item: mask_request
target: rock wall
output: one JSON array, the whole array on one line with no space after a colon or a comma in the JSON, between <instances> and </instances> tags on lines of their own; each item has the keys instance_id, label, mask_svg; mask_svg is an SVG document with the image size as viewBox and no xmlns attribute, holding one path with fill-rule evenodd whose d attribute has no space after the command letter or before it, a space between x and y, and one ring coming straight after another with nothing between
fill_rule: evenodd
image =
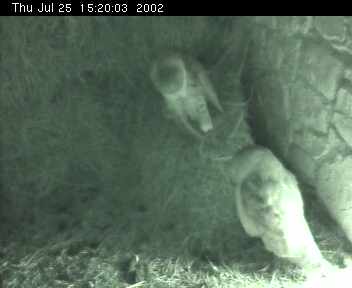
<instances>
[{"instance_id":1,"label":"rock wall","mask_svg":"<svg viewBox=\"0 0 352 288\"><path fill-rule=\"evenodd\" d=\"M341 224L350 240L352 239L352 214L352 138L352 19L347 17L279 16L244 17L245 22L250 23L252 33L246 62L244 79L247 96L251 99L250 114L252 127L258 142L270 147L278 155L287 162L303 181L315 187L319 196L328 208L335 219Z\"/></svg>"}]
</instances>

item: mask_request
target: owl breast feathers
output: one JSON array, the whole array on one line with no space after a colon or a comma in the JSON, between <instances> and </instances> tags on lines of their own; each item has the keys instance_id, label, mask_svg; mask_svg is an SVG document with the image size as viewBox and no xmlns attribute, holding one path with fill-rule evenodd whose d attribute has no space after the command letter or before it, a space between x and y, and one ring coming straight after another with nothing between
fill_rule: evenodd
<instances>
[{"instance_id":1,"label":"owl breast feathers","mask_svg":"<svg viewBox=\"0 0 352 288\"><path fill-rule=\"evenodd\" d=\"M246 233L251 236L261 238L266 248L278 256L288 258L292 261L302 266L318 266L324 262L323 258L314 240L304 215L303 204L303 200L296 179L292 173L286 169L278 159L273 155L271 151L265 148L255 146L246 148L237 154L226 169L231 181L235 187L237 211L241 222Z\"/></svg>"}]
</instances>

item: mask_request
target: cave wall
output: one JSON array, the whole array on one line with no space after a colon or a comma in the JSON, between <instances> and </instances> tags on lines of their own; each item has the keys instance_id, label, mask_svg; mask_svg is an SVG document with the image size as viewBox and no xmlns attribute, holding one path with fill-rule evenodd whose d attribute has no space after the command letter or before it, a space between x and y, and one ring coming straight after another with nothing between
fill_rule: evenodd
<instances>
[{"instance_id":1,"label":"cave wall","mask_svg":"<svg viewBox=\"0 0 352 288\"><path fill-rule=\"evenodd\" d=\"M352 21L351 17L309 16L267 17L251 17L247 19L253 29L252 39L246 64L246 77L247 96L252 98L250 109L251 123L257 142L267 145L275 151L303 181L314 186L319 197L329 209L331 214L342 226L350 239L352 238L351 218L352 189L350 181L352 173L352 93L351 63L352 57Z\"/></svg>"}]
</instances>

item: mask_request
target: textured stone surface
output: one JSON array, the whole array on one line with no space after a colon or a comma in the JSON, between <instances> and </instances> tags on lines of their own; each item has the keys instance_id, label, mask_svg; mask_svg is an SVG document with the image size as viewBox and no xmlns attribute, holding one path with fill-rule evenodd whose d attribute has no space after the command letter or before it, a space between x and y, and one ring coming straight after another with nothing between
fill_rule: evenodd
<instances>
[{"instance_id":1,"label":"textured stone surface","mask_svg":"<svg viewBox=\"0 0 352 288\"><path fill-rule=\"evenodd\" d=\"M257 96L256 100L257 100L261 114L256 114L257 120L265 122L265 132L269 138L273 149L279 153L279 155L284 157L287 153L288 147L291 141L291 129L287 129L290 125L290 118L289 95L288 91L278 77L274 75L266 76L256 82L256 87L255 92Z\"/></svg>"},{"instance_id":2,"label":"textured stone surface","mask_svg":"<svg viewBox=\"0 0 352 288\"><path fill-rule=\"evenodd\" d=\"M317 174L317 190L321 198L329 210L331 214L343 228L351 242L352 240L352 180L352 157L342 157L343 156L335 162L327 164L320 169Z\"/></svg>"},{"instance_id":3,"label":"textured stone surface","mask_svg":"<svg viewBox=\"0 0 352 288\"><path fill-rule=\"evenodd\" d=\"M343 71L342 70L343 67L341 62L331 54L331 51L322 45L313 44L309 44L304 47L301 55L300 66L300 72L303 78L307 80L310 84L323 94L328 100L333 100L338 86L339 81L342 76Z\"/></svg>"},{"instance_id":4,"label":"textured stone surface","mask_svg":"<svg viewBox=\"0 0 352 288\"><path fill-rule=\"evenodd\" d=\"M289 79L294 79L297 73L299 61L300 51L301 53L302 40L297 39L293 38L288 38L278 33L270 33L267 38L266 49L265 53L269 63L271 69L278 70L280 71L280 75L283 73Z\"/></svg>"},{"instance_id":5,"label":"textured stone surface","mask_svg":"<svg viewBox=\"0 0 352 288\"><path fill-rule=\"evenodd\" d=\"M315 16L314 21L314 25L321 35L328 40L334 40L341 41L341 42L345 39L346 31L345 23L344 17L340 16Z\"/></svg>"},{"instance_id":6,"label":"textured stone surface","mask_svg":"<svg viewBox=\"0 0 352 288\"><path fill-rule=\"evenodd\" d=\"M268 35L264 53L268 56L267 57L271 69L277 70L281 67L281 63L282 63L285 57L285 52L283 46L286 42L286 39L277 33L270 33Z\"/></svg>"},{"instance_id":7,"label":"textured stone surface","mask_svg":"<svg viewBox=\"0 0 352 288\"><path fill-rule=\"evenodd\" d=\"M346 88L342 88L338 90L336 98L335 111L345 115L352 115L352 93Z\"/></svg>"},{"instance_id":8,"label":"textured stone surface","mask_svg":"<svg viewBox=\"0 0 352 288\"><path fill-rule=\"evenodd\" d=\"M302 181L315 187L316 195L324 202L352 243L352 101L352 23L352 18L336 17L313 17L290 16L286 17L257 18L253 44L251 48L250 68L244 70L250 74L248 84L258 97L254 97L249 114L252 119L254 135L260 135L259 139L274 151Z\"/></svg>"},{"instance_id":9,"label":"textured stone surface","mask_svg":"<svg viewBox=\"0 0 352 288\"><path fill-rule=\"evenodd\" d=\"M279 115L283 119L289 119L289 114L290 110L288 105L289 97L288 92L285 88L283 84L277 76L268 74L270 75L262 78L256 82L256 92L258 95L258 100L266 114L270 115L274 114L275 115Z\"/></svg>"},{"instance_id":10,"label":"textured stone surface","mask_svg":"<svg viewBox=\"0 0 352 288\"><path fill-rule=\"evenodd\" d=\"M291 111L292 115L291 119L292 123L292 127L296 130L300 130L304 128L308 128L316 131L322 133L326 133L328 129L329 117L328 106L323 104L322 98L319 94L299 80L290 86L291 91L290 98L289 97Z\"/></svg>"},{"instance_id":11,"label":"textured stone surface","mask_svg":"<svg viewBox=\"0 0 352 288\"><path fill-rule=\"evenodd\" d=\"M348 69L345 69L343 76L345 80L348 80L352 85L352 69L346 68Z\"/></svg>"},{"instance_id":12,"label":"textured stone surface","mask_svg":"<svg viewBox=\"0 0 352 288\"><path fill-rule=\"evenodd\" d=\"M327 138L324 139L325 148L320 155L315 157L315 160L323 161L326 159L331 158L335 158L338 152L338 151L345 150L347 146L341 139L338 135L335 128L330 127L329 130Z\"/></svg>"},{"instance_id":13,"label":"textured stone surface","mask_svg":"<svg viewBox=\"0 0 352 288\"><path fill-rule=\"evenodd\" d=\"M248 52L246 64L244 68L248 70L250 75L256 77L256 75L262 73L264 69L267 69L269 63L266 54L265 55L267 44L267 29L259 28L254 30L252 33L252 41L250 46L249 44L249 50ZM252 48L256 47L256 49Z\"/></svg>"},{"instance_id":14,"label":"textured stone surface","mask_svg":"<svg viewBox=\"0 0 352 288\"><path fill-rule=\"evenodd\" d=\"M266 119L267 136L270 140L270 144L272 149L277 152L280 157L286 157L288 153L288 148L292 140L291 129L288 129L290 123L288 119L285 119L283 115L275 117L271 117L266 114L265 121Z\"/></svg>"},{"instance_id":15,"label":"textured stone surface","mask_svg":"<svg viewBox=\"0 0 352 288\"><path fill-rule=\"evenodd\" d=\"M289 154L288 161L290 165L295 171L302 180L309 184L314 185L315 181L316 164L309 154L304 151L298 146L294 144L290 146L289 150Z\"/></svg>"},{"instance_id":16,"label":"textured stone surface","mask_svg":"<svg viewBox=\"0 0 352 288\"><path fill-rule=\"evenodd\" d=\"M293 134L293 143L300 147L312 157L313 159L323 157L321 156L325 154L326 147L328 144L327 137L329 136L319 136L307 129L303 129L303 130L298 131Z\"/></svg>"},{"instance_id":17,"label":"textured stone surface","mask_svg":"<svg viewBox=\"0 0 352 288\"><path fill-rule=\"evenodd\" d=\"M341 52L344 52L349 54L352 55L352 40L349 36L344 43L342 44L344 45L339 45L335 43L332 43L332 44L335 48Z\"/></svg>"},{"instance_id":18,"label":"textured stone surface","mask_svg":"<svg viewBox=\"0 0 352 288\"><path fill-rule=\"evenodd\" d=\"M347 33L346 42L343 44L346 45L349 52L352 53L352 37L349 35L352 35L352 19L349 15L349 17L346 17L346 27Z\"/></svg>"},{"instance_id":19,"label":"textured stone surface","mask_svg":"<svg viewBox=\"0 0 352 288\"><path fill-rule=\"evenodd\" d=\"M341 137L345 140L348 145L352 148L352 117L350 117L339 114L336 113L334 116L333 122L337 130Z\"/></svg>"},{"instance_id":20,"label":"textured stone surface","mask_svg":"<svg viewBox=\"0 0 352 288\"><path fill-rule=\"evenodd\" d=\"M254 19L255 23L259 24L260 25L264 26L271 29L275 29L277 28L277 24L276 17L274 16L255 16Z\"/></svg>"},{"instance_id":21,"label":"textured stone surface","mask_svg":"<svg viewBox=\"0 0 352 288\"><path fill-rule=\"evenodd\" d=\"M312 16L278 16L276 17L277 25L278 29L283 33L287 35L298 34L304 34L308 33L312 26Z\"/></svg>"}]
</instances>

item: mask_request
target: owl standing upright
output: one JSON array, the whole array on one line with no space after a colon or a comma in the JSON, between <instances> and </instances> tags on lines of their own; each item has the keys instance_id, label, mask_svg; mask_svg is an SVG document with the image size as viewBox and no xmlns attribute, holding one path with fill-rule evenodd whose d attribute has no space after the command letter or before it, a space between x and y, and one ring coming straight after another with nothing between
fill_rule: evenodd
<instances>
[{"instance_id":1,"label":"owl standing upright","mask_svg":"<svg viewBox=\"0 0 352 288\"><path fill-rule=\"evenodd\" d=\"M274 156L270 150L257 146L245 148L236 155L226 167L226 172L234 186L236 197L237 212L245 231L249 236L261 238L267 250L271 251L278 256L285 258L298 265L308 271L327 267L329 265L322 255L312 235L309 227L304 215L303 200L295 176L283 166L281 162Z\"/></svg>"}]
</instances>

